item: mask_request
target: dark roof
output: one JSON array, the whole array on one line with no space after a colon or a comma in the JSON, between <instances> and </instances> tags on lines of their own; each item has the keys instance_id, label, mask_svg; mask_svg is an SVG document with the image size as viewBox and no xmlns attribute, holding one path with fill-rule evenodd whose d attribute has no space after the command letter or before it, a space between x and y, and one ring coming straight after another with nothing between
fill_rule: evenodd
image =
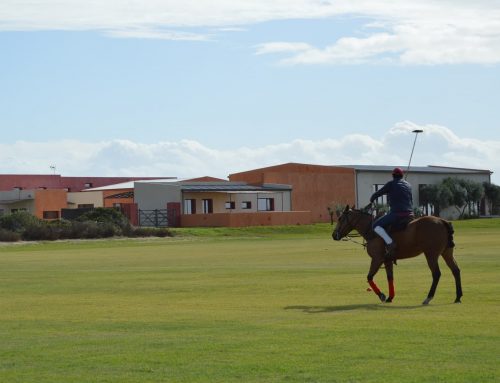
<instances>
[{"instance_id":1,"label":"dark roof","mask_svg":"<svg viewBox=\"0 0 500 383\"><path fill-rule=\"evenodd\" d=\"M429 165L429 166L410 166L410 172L417 173L427 173L460 174L491 174L492 172L488 170L461 168L438 166ZM390 166L368 165L342 165L345 167L352 168L357 171L369 171L386 172L390 172L396 167L400 167L405 172L408 166Z\"/></svg>"},{"instance_id":2,"label":"dark roof","mask_svg":"<svg viewBox=\"0 0 500 383\"><path fill-rule=\"evenodd\" d=\"M128 192L123 192L112 195L105 197L105 199L118 199L133 198L134 196L134 191L126 191Z\"/></svg>"},{"instance_id":3,"label":"dark roof","mask_svg":"<svg viewBox=\"0 0 500 383\"><path fill-rule=\"evenodd\" d=\"M232 184L228 182L228 183L216 185L215 184L183 185L181 186L182 191L201 192L207 192L211 191L216 192L265 192L284 191L288 191L292 189L291 185L273 184L265 184L261 186L257 186L245 184Z\"/></svg>"}]
</instances>

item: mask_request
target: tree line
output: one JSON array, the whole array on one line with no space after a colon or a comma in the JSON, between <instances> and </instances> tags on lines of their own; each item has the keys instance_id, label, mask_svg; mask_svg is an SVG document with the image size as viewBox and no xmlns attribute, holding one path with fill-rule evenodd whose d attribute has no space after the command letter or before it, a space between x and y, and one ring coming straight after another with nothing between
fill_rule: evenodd
<instances>
[{"instance_id":1,"label":"tree line","mask_svg":"<svg viewBox=\"0 0 500 383\"><path fill-rule=\"evenodd\" d=\"M421 185L419 191L419 201L421 206L430 206L434 215L438 215L443 208L454 207L457 211L460 219L479 215L481 202L484 196L488 204L490 214L497 215L500 213L500 186L486 182L480 183L464 179L452 177L448 177L438 184Z\"/></svg>"},{"instance_id":2,"label":"tree line","mask_svg":"<svg viewBox=\"0 0 500 383\"><path fill-rule=\"evenodd\" d=\"M420 185L419 190L419 207L414 208L416 216L427 215L432 215L439 216L441 210L450 207L454 207L457 211L459 215L459 219L478 216L481 210L481 203L484 197L487 204L488 210L491 215L500 215L500 186L487 182L481 183L454 177L447 177L437 184ZM335 213L340 214L345 207L345 203L341 203L333 201L327 208L333 225ZM390 209L387 205L378 205L376 209L377 214L382 214Z\"/></svg>"}]
</instances>

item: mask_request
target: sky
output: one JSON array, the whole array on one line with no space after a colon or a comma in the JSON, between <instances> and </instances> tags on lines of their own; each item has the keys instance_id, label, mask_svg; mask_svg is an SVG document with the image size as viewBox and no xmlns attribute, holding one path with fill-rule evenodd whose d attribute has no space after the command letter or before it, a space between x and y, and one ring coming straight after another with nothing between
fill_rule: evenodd
<instances>
[{"instance_id":1,"label":"sky","mask_svg":"<svg viewBox=\"0 0 500 383\"><path fill-rule=\"evenodd\" d=\"M360 164L407 166L415 136L412 131L420 128L411 165L438 165L492 170L492 182L500 184L500 0L418 0L141 0L1 0L0 11L0 174L61 174L65 176L169 176L186 177L211 176L224 178L232 173L290 162L327 165Z\"/></svg>"}]
</instances>

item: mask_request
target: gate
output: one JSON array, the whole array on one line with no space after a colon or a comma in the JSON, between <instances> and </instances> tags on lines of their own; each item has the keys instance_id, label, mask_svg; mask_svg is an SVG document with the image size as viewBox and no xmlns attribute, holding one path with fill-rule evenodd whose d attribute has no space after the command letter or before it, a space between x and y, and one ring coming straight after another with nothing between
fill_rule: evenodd
<instances>
[{"instance_id":1,"label":"gate","mask_svg":"<svg viewBox=\"0 0 500 383\"><path fill-rule=\"evenodd\" d=\"M153 210L139 210L138 219L139 226L160 227L169 227L168 213L168 209L157 209Z\"/></svg>"}]
</instances>

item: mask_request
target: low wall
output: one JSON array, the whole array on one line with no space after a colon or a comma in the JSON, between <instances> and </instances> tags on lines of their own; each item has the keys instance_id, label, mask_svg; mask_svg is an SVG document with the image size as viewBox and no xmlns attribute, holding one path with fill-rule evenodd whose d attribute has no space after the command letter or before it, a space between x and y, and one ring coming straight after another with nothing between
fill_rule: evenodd
<instances>
[{"instance_id":1,"label":"low wall","mask_svg":"<svg viewBox=\"0 0 500 383\"><path fill-rule=\"evenodd\" d=\"M247 213L229 213L203 214L181 215L181 227L235 227L258 226L293 225L303 225L312 223L311 211L295 211L293 212L269 212Z\"/></svg>"}]
</instances>

